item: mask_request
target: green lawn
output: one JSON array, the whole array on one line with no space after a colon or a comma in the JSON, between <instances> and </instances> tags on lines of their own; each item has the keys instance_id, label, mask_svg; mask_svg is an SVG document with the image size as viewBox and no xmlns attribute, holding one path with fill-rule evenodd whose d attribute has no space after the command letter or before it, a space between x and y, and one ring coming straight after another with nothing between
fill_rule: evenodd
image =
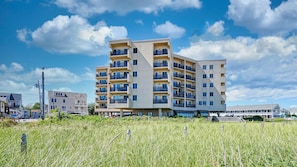
<instances>
[{"instance_id":1,"label":"green lawn","mask_svg":"<svg viewBox=\"0 0 297 167\"><path fill-rule=\"evenodd\" d=\"M161 167L166 166L170 167L193 166L297 166L297 122L267 122L263 123L257 122L237 123L212 123L203 119L167 118L127 117L119 119L108 119L96 117L86 117L83 119L77 117L70 119L63 119L60 123L55 119L49 119L35 123L20 123L16 125L11 125L7 123L0 123L0 166L10 166L15 167L22 166L26 166L30 167L35 166L67 166L71 167L76 166L124 166L126 167L137 166L141 167L146 166ZM27 136L27 153L21 152L21 137L24 132ZM126 135L129 128L131 131L131 136ZM185 133L184 127L187 127L187 133Z\"/></svg>"}]
</instances>

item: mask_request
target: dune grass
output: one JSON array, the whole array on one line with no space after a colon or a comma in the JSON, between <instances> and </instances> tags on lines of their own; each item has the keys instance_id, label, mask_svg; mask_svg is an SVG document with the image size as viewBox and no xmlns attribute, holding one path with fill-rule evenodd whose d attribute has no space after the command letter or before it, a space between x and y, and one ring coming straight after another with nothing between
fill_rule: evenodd
<instances>
[{"instance_id":1,"label":"dune grass","mask_svg":"<svg viewBox=\"0 0 297 167\"><path fill-rule=\"evenodd\" d=\"M128 117L117 119L108 119L96 117L73 117L70 119L64 119L60 122L55 119L49 119L32 123L19 123L10 127L0 123L0 166L99 166L166 166L170 167L179 166L291 166L296 166L297 162L297 122L269 122L261 123L257 122L237 123L212 123L202 119L168 118ZM27 152L21 152L21 137L24 132L27 136ZM126 133L129 128L131 132L131 136ZM187 131L183 130L187 126Z\"/></svg>"}]
</instances>

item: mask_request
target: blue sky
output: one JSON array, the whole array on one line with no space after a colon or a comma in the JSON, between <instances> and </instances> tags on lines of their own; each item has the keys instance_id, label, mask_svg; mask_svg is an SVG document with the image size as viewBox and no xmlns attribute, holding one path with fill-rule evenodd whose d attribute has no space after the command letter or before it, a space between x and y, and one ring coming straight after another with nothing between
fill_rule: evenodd
<instances>
[{"instance_id":1,"label":"blue sky","mask_svg":"<svg viewBox=\"0 0 297 167\"><path fill-rule=\"evenodd\" d=\"M22 93L24 106L38 101L38 89L33 86L41 77L41 68L45 66L45 89L86 93L88 94L88 103L94 102L95 94L95 67L107 65L109 51L108 44L109 40L127 38L134 40L139 40L161 38L170 38L174 53L198 60L227 59L227 105L261 104L266 103L277 103L286 108L297 107L297 0L291 0L284 1L278 0L189 0L148 0L144 1L134 0L96 0L43 0L39 1L27 0L5 0L0 2L0 92Z\"/></svg>"}]
</instances>

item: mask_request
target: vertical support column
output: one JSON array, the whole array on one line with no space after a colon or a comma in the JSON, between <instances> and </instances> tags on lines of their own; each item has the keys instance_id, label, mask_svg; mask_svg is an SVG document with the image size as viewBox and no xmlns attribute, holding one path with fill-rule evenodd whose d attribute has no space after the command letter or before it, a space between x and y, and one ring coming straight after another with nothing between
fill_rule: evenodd
<instances>
[{"instance_id":1,"label":"vertical support column","mask_svg":"<svg viewBox=\"0 0 297 167\"><path fill-rule=\"evenodd\" d=\"M159 117L162 117L163 116L162 112L162 108L160 108L158 109Z\"/></svg>"},{"instance_id":2,"label":"vertical support column","mask_svg":"<svg viewBox=\"0 0 297 167\"><path fill-rule=\"evenodd\" d=\"M123 115L123 109L120 109L120 117L124 116Z\"/></svg>"}]
</instances>

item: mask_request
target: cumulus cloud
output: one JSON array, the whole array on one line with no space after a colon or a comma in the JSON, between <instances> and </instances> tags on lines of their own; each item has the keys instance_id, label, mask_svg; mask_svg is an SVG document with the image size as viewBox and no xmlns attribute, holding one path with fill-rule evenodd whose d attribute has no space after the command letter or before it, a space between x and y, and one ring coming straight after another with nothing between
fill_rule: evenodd
<instances>
[{"instance_id":1,"label":"cumulus cloud","mask_svg":"<svg viewBox=\"0 0 297 167\"><path fill-rule=\"evenodd\" d=\"M163 9L168 8L173 10L177 10L189 8L194 8L199 9L201 6L201 2L198 0L148 0L144 1L134 0L125 1L119 0L108 1L104 0L96 0L98 1L90 0L83 1L79 0L54 0L53 3L62 8L66 8L70 13L76 14L84 17L88 17L96 14L100 14L108 12L115 12L121 15L134 11L138 11L146 13L158 13L158 11L162 11Z\"/></svg>"},{"instance_id":2,"label":"cumulus cloud","mask_svg":"<svg viewBox=\"0 0 297 167\"><path fill-rule=\"evenodd\" d=\"M222 35L224 31L224 27L223 24L224 26L224 21L220 21L222 20L219 21L214 23L213 25L209 26L208 27L207 32L213 34L211 35L217 36Z\"/></svg>"},{"instance_id":3,"label":"cumulus cloud","mask_svg":"<svg viewBox=\"0 0 297 167\"><path fill-rule=\"evenodd\" d=\"M125 27L119 26L106 26L105 22L101 21L94 25L89 24L87 20L78 16L64 16L60 15L52 20L45 22L42 26L37 29L33 31L24 29L17 30L17 36L20 41L40 47L50 52L64 54L78 54L94 56L102 55L108 53L109 50L108 45L108 41L113 39L126 38L127 36L127 31Z\"/></svg>"},{"instance_id":4,"label":"cumulus cloud","mask_svg":"<svg viewBox=\"0 0 297 167\"><path fill-rule=\"evenodd\" d=\"M271 1L269 0L230 0L230 4L228 7L228 13L227 11L228 18L233 20L236 25L244 26L251 31L262 35L285 34L297 30L297 7L296 9L297 4L297 0L290 0L282 2L280 5L273 9L270 7Z\"/></svg>"},{"instance_id":5,"label":"cumulus cloud","mask_svg":"<svg viewBox=\"0 0 297 167\"><path fill-rule=\"evenodd\" d=\"M185 29L174 24L169 21L166 21L164 24L156 25L156 23L153 24L155 25L154 32L155 32L161 35L166 36L170 38L179 38L183 36L186 31Z\"/></svg>"}]
</instances>

